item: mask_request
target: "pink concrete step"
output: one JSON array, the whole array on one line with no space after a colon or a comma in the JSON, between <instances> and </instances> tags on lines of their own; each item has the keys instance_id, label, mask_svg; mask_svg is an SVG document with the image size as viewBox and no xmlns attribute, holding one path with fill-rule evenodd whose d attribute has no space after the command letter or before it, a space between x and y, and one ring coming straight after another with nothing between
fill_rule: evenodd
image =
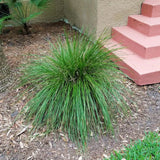
<instances>
[{"instance_id":1,"label":"pink concrete step","mask_svg":"<svg viewBox=\"0 0 160 160\"><path fill-rule=\"evenodd\" d=\"M126 74L134 81L139 85L144 85L148 84L159 83L160 81L160 57L149 59L144 59L139 56L130 50L126 48L120 50L114 51L114 53L117 57L121 59L122 60L118 62L118 66L119 65L121 70ZM109 45L111 49L117 47L117 48L121 48L122 46L118 43L112 39L104 46L108 47Z\"/></svg>"},{"instance_id":2,"label":"pink concrete step","mask_svg":"<svg viewBox=\"0 0 160 160\"><path fill-rule=\"evenodd\" d=\"M160 17L160 0L145 0L142 5L142 11L141 9L142 15L150 17Z\"/></svg>"},{"instance_id":3,"label":"pink concrete step","mask_svg":"<svg viewBox=\"0 0 160 160\"><path fill-rule=\"evenodd\" d=\"M127 47L129 49L130 49L136 53L140 56L147 59L151 58L160 57L160 36L149 37L135 30L130 27L126 26L121 26L123 27L114 27L112 30L112 38L116 41Z\"/></svg>"},{"instance_id":4,"label":"pink concrete step","mask_svg":"<svg viewBox=\"0 0 160 160\"><path fill-rule=\"evenodd\" d=\"M155 18L148 17L141 15L131 15L133 16L129 16L128 21L128 26L129 26L138 31L148 36L153 36L160 35L160 17L153 17Z\"/></svg>"}]
</instances>

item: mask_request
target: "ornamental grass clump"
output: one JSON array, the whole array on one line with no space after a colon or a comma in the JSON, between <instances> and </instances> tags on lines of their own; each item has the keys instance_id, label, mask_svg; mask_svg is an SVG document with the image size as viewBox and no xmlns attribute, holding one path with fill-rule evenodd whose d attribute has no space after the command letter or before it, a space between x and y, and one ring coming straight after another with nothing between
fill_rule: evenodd
<instances>
[{"instance_id":1,"label":"ornamental grass clump","mask_svg":"<svg viewBox=\"0 0 160 160\"><path fill-rule=\"evenodd\" d=\"M23 71L22 81L22 85L27 85L29 88L30 99L24 110L25 111L26 119L32 121L35 130L45 126L47 132L54 130L61 130L67 133L70 139L79 143L85 146L87 142L87 138L90 133L100 134L113 129L112 122L113 113L125 113L127 110L127 106L123 94L125 89L122 84L121 71L117 69L117 65L112 60L116 58L111 54L112 50L109 50L103 47L103 43L107 38L101 38L93 41L91 36L87 37L81 34L75 34L71 39L67 34L64 41L59 41L55 44L52 45L50 54L37 58L27 65Z\"/></svg>"}]
</instances>

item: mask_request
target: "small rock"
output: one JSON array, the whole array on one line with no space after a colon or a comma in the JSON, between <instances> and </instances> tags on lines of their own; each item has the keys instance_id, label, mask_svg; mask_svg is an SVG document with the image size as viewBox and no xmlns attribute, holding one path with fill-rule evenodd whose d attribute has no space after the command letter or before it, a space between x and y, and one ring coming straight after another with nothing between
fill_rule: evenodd
<instances>
[{"instance_id":1,"label":"small rock","mask_svg":"<svg viewBox=\"0 0 160 160\"><path fill-rule=\"evenodd\" d=\"M6 160L6 157L4 155L0 155L0 160Z\"/></svg>"},{"instance_id":2,"label":"small rock","mask_svg":"<svg viewBox=\"0 0 160 160\"><path fill-rule=\"evenodd\" d=\"M11 114L12 119L13 118L18 115L19 112L17 110Z\"/></svg>"},{"instance_id":3,"label":"small rock","mask_svg":"<svg viewBox=\"0 0 160 160\"><path fill-rule=\"evenodd\" d=\"M24 145L21 141L20 143L20 146L23 150L24 146Z\"/></svg>"},{"instance_id":4,"label":"small rock","mask_svg":"<svg viewBox=\"0 0 160 160\"><path fill-rule=\"evenodd\" d=\"M160 106L160 101L157 101L156 104L156 106Z\"/></svg>"},{"instance_id":5,"label":"small rock","mask_svg":"<svg viewBox=\"0 0 160 160\"><path fill-rule=\"evenodd\" d=\"M103 157L107 159L111 158L108 156L109 155L103 154Z\"/></svg>"},{"instance_id":6,"label":"small rock","mask_svg":"<svg viewBox=\"0 0 160 160\"><path fill-rule=\"evenodd\" d=\"M78 160L82 160L82 156L81 155L78 159Z\"/></svg>"}]
</instances>

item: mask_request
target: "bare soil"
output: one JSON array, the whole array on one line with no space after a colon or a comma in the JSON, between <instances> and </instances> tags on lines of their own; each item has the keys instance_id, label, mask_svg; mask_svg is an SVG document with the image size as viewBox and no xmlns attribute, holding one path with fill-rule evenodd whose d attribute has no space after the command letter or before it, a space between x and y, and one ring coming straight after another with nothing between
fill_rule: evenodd
<instances>
[{"instance_id":1,"label":"bare soil","mask_svg":"<svg viewBox=\"0 0 160 160\"><path fill-rule=\"evenodd\" d=\"M89 142L87 152L83 154L81 151L74 143L69 140L66 134L62 133L52 133L48 136L44 136L42 132L38 132L31 136L29 132L31 126L27 126L22 120L19 120L13 125L15 118L25 104L25 97L21 100L17 100L18 95L21 93L20 89L16 89L12 87L0 94L0 160L83 160L99 160L108 156L112 151L121 149L132 141L144 138L145 132L154 131L160 132L160 84L149 85L145 86L137 86L135 83L128 79L124 78L124 84L131 89L133 93L129 98L131 100L129 104L132 112L127 118L118 118L118 122L115 126L115 135L113 136L107 133L101 137L93 138L92 136ZM20 30L20 28L15 28L7 29L4 34L0 38L2 41L3 50L8 60L11 72L8 82L11 86L15 85L19 75L19 66L24 63L25 63L30 59L32 54L46 54L49 50L49 42L55 43L59 37L63 40L64 36L64 30L71 31L71 34L74 33L70 26L61 22L50 24L36 24L31 27L32 34L28 35L23 35Z\"/></svg>"}]
</instances>

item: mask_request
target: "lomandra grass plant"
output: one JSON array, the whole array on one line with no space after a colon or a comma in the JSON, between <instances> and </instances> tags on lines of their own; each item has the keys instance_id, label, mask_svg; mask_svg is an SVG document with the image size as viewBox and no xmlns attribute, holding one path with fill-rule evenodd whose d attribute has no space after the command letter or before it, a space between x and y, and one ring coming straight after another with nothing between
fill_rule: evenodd
<instances>
[{"instance_id":1,"label":"lomandra grass plant","mask_svg":"<svg viewBox=\"0 0 160 160\"><path fill-rule=\"evenodd\" d=\"M93 40L91 36L87 37L81 34L75 34L71 39L67 34L65 37L65 41L59 41L55 44L51 45L51 50L49 55L42 56L41 58L34 60L24 68L23 72L22 81L22 86L26 84L29 88L30 101L26 105L25 110L26 119L31 121L35 129L45 127L47 132L54 130L61 130L67 133L70 139L86 147L87 138L90 133L102 133L113 129L112 122L113 113L123 113L127 111L127 106L123 96L124 88L121 79L121 71L117 69L117 65L112 60L116 58L110 53L113 51L103 47L103 42L107 39L102 37L97 40Z\"/></svg>"}]
</instances>

